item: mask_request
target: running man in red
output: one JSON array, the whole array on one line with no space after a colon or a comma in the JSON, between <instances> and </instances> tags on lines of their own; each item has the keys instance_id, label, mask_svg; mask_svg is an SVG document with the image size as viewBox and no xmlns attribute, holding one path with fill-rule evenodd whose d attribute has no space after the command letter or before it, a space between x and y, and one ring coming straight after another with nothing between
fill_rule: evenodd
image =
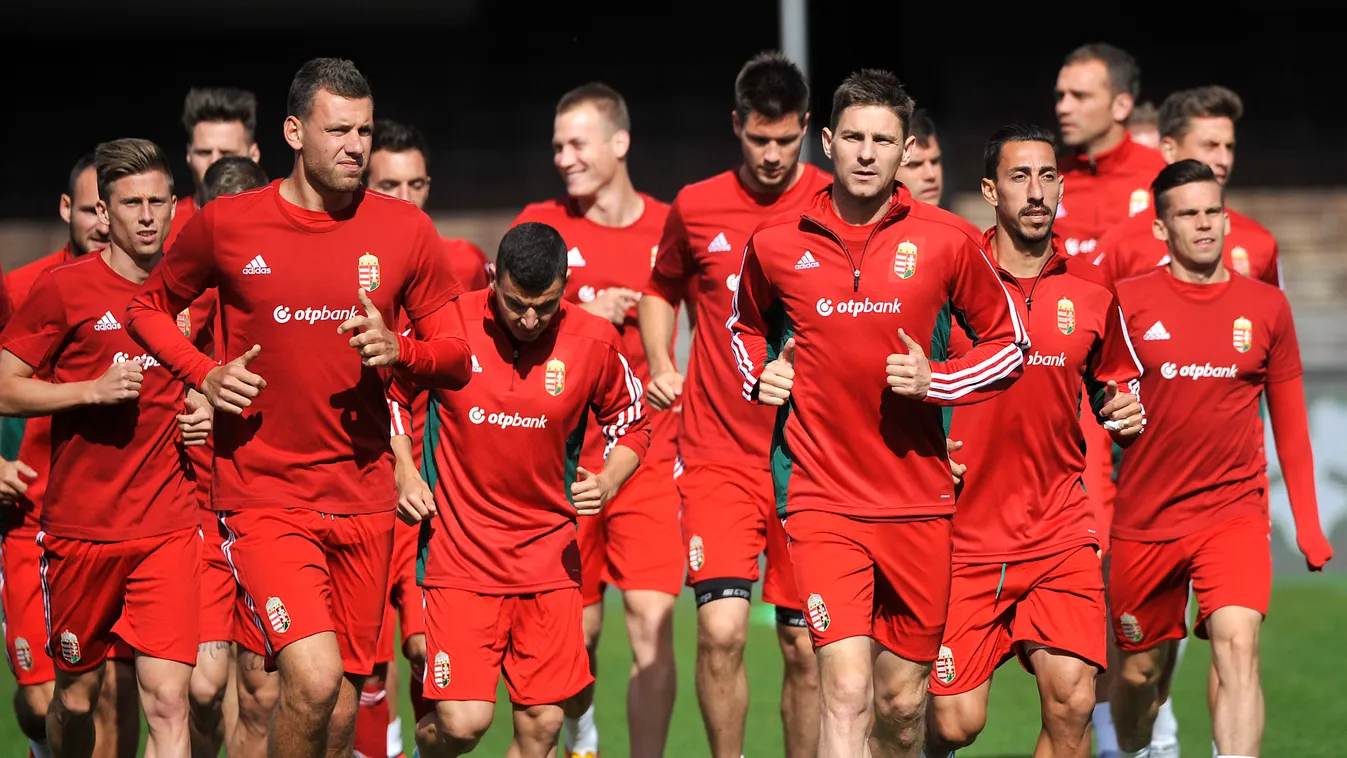
<instances>
[{"instance_id":1,"label":"running man in red","mask_svg":"<svg viewBox=\"0 0 1347 758\"><path fill-rule=\"evenodd\" d=\"M416 583L417 527L397 521L390 578L390 599L383 617L374 674L366 681L356 727L355 749L367 758L393 757L402 755L402 725L397 709L398 668L394 663L399 647L412 666L409 687L416 716L424 715L426 705L421 697L425 660L425 634L420 592ZM386 119L375 120L366 186L379 192L411 202L419 208L424 208L431 190L431 177L428 172L429 146L417 127ZM488 280L486 255L468 240L443 238L445 252L460 281L468 291L485 288ZM419 393L410 409L413 421L410 433L419 466L421 437L427 396Z\"/></svg>"},{"instance_id":2,"label":"running man in red","mask_svg":"<svg viewBox=\"0 0 1347 758\"><path fill-rule=\"evenodd\" d=\"M497 687L503 670L514 712L514 741L509 754L532 758L555 754L564 703L592 683L582 623L581 569L576 516L594 515L612 499L641 463L649 442L648 418L643 412L642 389L623 351L622 338L611 323L563 300L567 283L567 247L558 231L542 223L524 223L509 230L500 243L496 284L460 298L469 341L481 374L460 392L432 391L426 425L426 471L434 497L402 491L401 515L411 523L430 518L423 586L429 663L423 691L436 709L417 723L417 748L424 758L448 758L472 751L493 720ZM399 374L391 390L399 468L411 469L409 390ZM609 451L602 470L592 474L580 461L584 426L597 420ZM511 451L529 449L528 465L522 470ZM416 482L414 473L399 480Z\"/></svg>"},{"instance_id":3,"label":"running man in red","mask_svg":"<svg viewBox=\"0 0 1347 758\"><path fill-rule=\"evenodd\" d=\"M169 249L187 223L206 202L205 171L216 161L225 156L247 157L260 162L260 151L255 139L256 123L256 97L252 92L234 88L191 88L185 98L181 122L187 134L187 163L192 172L196 191L193 195L185 194L178 199L174 219L164 248Z\"/></svg>"},{"instance_id":4,"label":"running man in red","mask_svg":"<svg viewBox=\"0 0 1347 758\"><path fill-rule=\"evenodd\" d=\"M1160 151L1167 163L1188 159L1198 160L1208 165L1223 188L1228 185L1235 158L1235 126L1244 111L1242 101L1235 92L1221 86L1206 86L1172 93L1161 105L1159 120L1161 135ZM1111 282L1145 273L1170 262L1166 243L1156 238L1153 230L1155 215L1153 210L1134 215L1100 238L1097 262ZM1230 226L1222 253L1224 265L1235 272L1277 286L1281 284L1277 242L1268 230L1248 217L1227 208Z\"/></svg>"},{"instance_id":5,"label":"running man in red","mask_svg":"<svg viewBox=\"0 0 1347 758\"><path fill-rule=\"evenodd\" d=\"M1075 422L1083 393L1098 421L1120 427L1115 435L1127 439L1142 432L1145 414L1134 393L1141 374L1123 328L1116 301L1097 269L1084 259L1065 255L1051 229L1062 186L1051 132L1036 126L1012 125L993 133L984 152L983 196L995 209L997 222L983 240L1012 296L1025 305L1033 345L1023 376L1003 394L953 413L951 437L962 444L960 462L966 466L953 523L953 567L948 618L939 657L930 682L933 734L927 734L926 756L943 756L972 743L985 726L993 671L1015 656L1036 678L1043 705L1043 723L1034 755L1044 758L1085 758L1091 753L1090 722L1095 699L1095 674L1106 667L1106 612L1096 516L1083 489L1084 441ZM951 354L964 355L972 345L964 333L953 329Z\"/></svg>"},{"instance_id":6,"label":"running man in red","mask_svg":"<svg viewBox=\"0 0 1347 758\"><path fill-rule=\"evenodd\" d=\"M554 164L566 184L566 197L527 205L513 224L537 220L558 230L568 246L568 301L615 324L622 335L624 351L642 385L651 381L637 319L636 305L653 269L670 206L634 189L625 163L631 142L629 113L623 96L603 83L590 83L564 94L557 105L553 137ZM684 583L685 560L679 525L680 497L674 481L678 406L652 414L650 452L619 497L596 516L579 519L586 638L592 662L602 626L604 588L611 583L622 591L633 661L628 685L627 706L631 755L662 756L677 692L672 629L674 603ZM594 758L599 752L592 702L593 688L568 705L563 738L566 758ZM608 447L592 418L579 465L600 470Z\"/></svg>"},{"instance_id":7,"label":"running man in red","mask_svg":"<svg viewBox=\"0 0 1347 758\"><path fill-rule=\"evenodd\" d=\"M802 211L784 213L760 225L747 244L728 329L745 399L779 408L771 458L780 514L820 666L821 700L820 758L856 758L872 750L913 757L921 746L928 675L938 655L949 598L951 518L956 506L942 408L992 398L1020 376L1029 338L1015 305L965 221L930 204L915 202L893 175L914 141L906 132L914 103L897 78L887 71L863 70L848 77L834 94L830 126L823 130L823 148L834 164L835 180ZM981 337L964 358L945 361L949 330L954 319Z\"/></svg>"},{"instance_id":8,"label":"running man in red","mask_svg":"<svg viewBox=\"0 0 1347 758\"><path fill-rule=\"evenodd\" d=\"M759 579L759 557L766 553L767 567L762 589L763 600L776 606L777 632L785 664L781 708L788 757L814 756L818 748L817 668L795 585L783 528L776 512L768 459L773 418L771 409L743 403L741 381L724 344L723 325L729 317L745 243L758 224L778 213L801 210L830 180L829 175L798 159L808 128L809 87L801 70L780 53L770 51L748 61L737 76L732 121L745 160L739 167L683 188L673 202L647 290L639 305L639 322L652 377L645 396L650 406L661 411L682 403L677 445L683 469L676 481L682 500L681 528L688 559L688 581L698 605L697 693L713 757L738 758L743 754L749 691L743 656L748 627L752 584ZM687 378L679 374L670 348L676 329L676 305L695 304L694 330Z\"/></svg>"},{"instance_id":9,"label":"running man in red","mask_svg":"<svg viewBox=\"0 0 1347 758\"><path fill-rule=\"evenodd\" d=\"M187 411L206 404L149 355L141 355L124 328L126 303L159 263L173 208L173 183L168 160L159 147L145 140L125 139L99 145L95 152L100 216L109 227L110 247L43 273L0 339L0 414L28 416L51 415L51 472L40 517L41 575L47 626L46 647L56 666L55 692L47 718L47 733L55 755L92 756L95 736L93 715L105 674L104 664L116 636L136 650L135 667L148 729L148 754L185 755L190 751L187 692L198 644L198 618L180 610L198 603L201 541L194 487L182 447L189 440L178 426Z\"/></svg>"},{"instance_id":10,"label":"running man in red","mask_svg":"<svg viewBox=\"0 0 1347 758\"><path fill-rule=\"evenodd\" d=\"M1320 526L1298 344L1291 309L1282 290L1251 278L1233 275L1221 259L1228 223L1220 183L1209 165L1186 159L1166 167L1151 186L1156 205L1155 234L1166 241L1171 259L1167 267L1117 283L1117 295L1144 372L1141 384L1149 419L1147 431L1124 453L1119 473L1108 605L1122 657L1113 692L1112 708L1123 756L1151 756L1151 729L1160 703L1168 697L1178 640L1187 636L1185 611L1190 581L1198 604L1196 635L1211 642L1215 685L1211 695L1215 753L1226 758L1258 757L1264 721L1258 650L1260 628L1268 609L1272 575L1261 399L1265 396L1297 530L1297 542L1310 571L1320 571L1334 553Z\"/></svg>"},{"instance_id":11,"label":"running man in red","mask_svg":"<svg viewBox=\"0 0 1347 758\"><path fill-rule=\"evenodd\" d=\"M291 84L284 134L296 155L293 173L258 190L215 200L199 212L128 307L128 330L156 359L209 398L216 411L212 500L227 535L228 557L252 614L252 625L239 624L236 642L251 652L274 660L281 682L266 748L274 757L307 756L325 742L334 753L350 752L358 694L372 668L387 589L396 498L381 367L404 366L426 386L462 385L469 377L469 356L456 309L448 306L460 290L430 219L411 204L363 189L360 183L370 146L374 104L368 82L350 61L319 57L303 64ZM224 326L218 363L192 346L173 323L176 314L209 287L218 287ZM385 325L383 313L393 322L405 311L422 340L396 334Z\"/></svg>"}]
</instances>

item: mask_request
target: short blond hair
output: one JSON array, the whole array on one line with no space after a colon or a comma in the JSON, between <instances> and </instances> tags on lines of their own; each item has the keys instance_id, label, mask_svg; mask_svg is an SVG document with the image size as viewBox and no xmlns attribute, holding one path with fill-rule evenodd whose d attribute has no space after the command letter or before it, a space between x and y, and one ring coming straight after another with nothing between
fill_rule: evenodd
<instances>
[{"instance_id":1,"label":"short blond hair","mask_svg":"<svg viewBox=\"0 0 1347 758\"><path fill-rule=\"evenodd\" d=\"M123 178L158 171L163 172L167 178L171 195L173 191L173 176L167 156L157 144L149 140L137 138L123 138L99 144L95 150L94 161L97 178L99 197L106 202L109 198L111 185Z\"/></svg>"},{"instance_id":2,"label":"short blond hair","mask_svg":"<svg viewBox=\"0 0 1347 758\"><path fill-rule=\"evenodd\" d=\"M597 109L610 123L615 131L630 131L631 127L630 117L626 101L618 91L603 82L592 82L580 86L564 94L557 104L556 114L561 115L579 106L588 104Z\"/></svg>"}]
</instances>

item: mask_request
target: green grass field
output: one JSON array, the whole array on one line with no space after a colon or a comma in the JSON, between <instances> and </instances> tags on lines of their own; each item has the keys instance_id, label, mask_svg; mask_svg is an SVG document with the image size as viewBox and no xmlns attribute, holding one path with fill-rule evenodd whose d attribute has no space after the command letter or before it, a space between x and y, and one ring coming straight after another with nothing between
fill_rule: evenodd
<instances>
[{"instance_id":1,"label":"green grass field","mask_svg":"<svg viewBox=\"0 0 1347 758\"><path fill-rule=\"evenodd\" d=\"M1347 699L1340 694L1347 677L1344 631L1347 627L1347 580L1339 576L1319 576L1280 581L1274 591L1270 619L1264 629L1262 671L1267 704L1267 726L1262 755L1302 758L1327 758L1343 755L1342 738L1347 721ZM1038 730L1038 698L1031 678L1012 662L1003 667L995 680L988 728L975 746L959 753L961 758L1014 758L1029 756ZM769 612L756 613L747 655L751 697L745 755L749 758L783 755L778 705L781 663ZM613 758L628 755L625 716L626 677L630 661L617 596L611 596L601 647L597 715L604 755ZM691 597L685 593L679 603L674 632L679 666L679 694L668 742L670 757L708 754L694 690L695 613ZM1210 754L1210 731L1204 696L1209 647L1197 640L1190 645L1175 686L1175 707L1178 715L1183 754L1189 758L1207 758ZM503 756L510 739L509 705L501 689L497 719L474 755ZM9 714L0 723L0 756L26 756L26 743ZM405 691L401 695L407 755L413 746L409 706ZM0 681L0 702L11 703L13 681L7 677Z\"/></svg>"}]
</instances>

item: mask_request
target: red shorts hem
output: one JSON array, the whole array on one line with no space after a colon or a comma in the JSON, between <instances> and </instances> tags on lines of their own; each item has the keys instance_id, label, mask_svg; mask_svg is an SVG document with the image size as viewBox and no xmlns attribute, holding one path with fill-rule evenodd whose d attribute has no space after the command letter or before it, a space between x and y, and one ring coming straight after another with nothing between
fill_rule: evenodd
<instances>
[{"instance_id":1,"label":"red shorts hem","mask_svg":"<svg viewBox=\"0 0 1347 758\"><path fill-rule=\"evenodd\" d=\"M681 501L673 480L674 460L652 461L647 460L597 516L578 518L578 545L581 556L582 603L587 606L601 602L606 585L612 585L623 591L656 591L675 596L680 594L684 585L686 558L683 550L679 520Z\"/></svg>"}]
</instances>

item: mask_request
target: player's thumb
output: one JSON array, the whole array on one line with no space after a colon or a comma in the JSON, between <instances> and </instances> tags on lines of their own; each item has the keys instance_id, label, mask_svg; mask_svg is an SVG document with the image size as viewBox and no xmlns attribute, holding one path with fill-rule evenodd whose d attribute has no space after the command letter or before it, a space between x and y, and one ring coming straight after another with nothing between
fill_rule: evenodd
<instances>
[{"instance_id":1,"label":"player's thumb","mask_svg":"<svg viewBox=\"0 0 1347 758\"><path fill-rule=\"evenodd\" d=\"M372 317L378 315L378 311L368 296L367 290L363 287L358 289L358 299L365 312L367 317Z\"/></svg>"},{"instance_id":2,"label":"player's thumb","mask_svg":"<svg viewBox=\"0 0 1347 758\"><path fill-rule=\"evenodd\" d=\"M255 344L246 352L235 360L238 364L246 367L249 363L259 355L261 351L260 345Z\"/></svg>"},{"instance_id":3,"label":"player's thumb","mask_svg":"<svg viewBox=\"0 0 1347 758\"><path fill-rule=\"evenodd\" d=\"M901 327L898 331L898 335L903 344L908 348L909 354L924 354L924 352L919 344L908 335L905 332Z\"/></svg>"},{"instance_id":4,"label":"player's thumb","mask_svg":"<svg viewBox=\"0 0 1347 758\"><path fill-rule=\"evenodd\" d=\"M577 483L589 479L593 474L583 467L577 467L576 478Z\"/></svg>"},{"instance_id":5,"label":"player's thumb","mask_svg":"<svg viewBox=\"0 0 1347 758\"><path fill-rule=\"evenodd\" d=\"M796 345L795 337L790 337L785 343L779 357L783 360L789 363L793 363L795 355Z\"/></svg>"}]
</instances>

